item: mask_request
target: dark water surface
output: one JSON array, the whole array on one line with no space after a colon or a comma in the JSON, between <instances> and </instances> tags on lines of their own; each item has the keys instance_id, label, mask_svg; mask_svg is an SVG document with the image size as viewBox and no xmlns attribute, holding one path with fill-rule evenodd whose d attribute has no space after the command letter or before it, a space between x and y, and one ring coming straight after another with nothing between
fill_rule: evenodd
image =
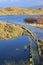
<instances>
[{"instance_id":1,"label":"dark water surface","mask_svg":"<svg viewBox=\"0 0 43 65\"><path fill-rule=\"evenodd\" d=\"M24 50L24 46L26 46L26 47L30 44L30 40L29 40L28 36L22 35L24 36L19 37L15 39L7 40L0 40L0 65L1 65L5 62L9 62L12 63L10 62L14 63L12 65L14 64L15 65L14 62L16 62L16 63L20 61L23 62L21 61L25 61L29 60L30 54L29 56L30 50L28 47L26 51ZM22 16L18 15L20 16L0 16L0 21L6 22L13 23L21 25L25 25L27 23L24 22L24 18L31 17L39 17L39 15L29 16ZM31 26L27 26L27 28L28 28L34 32L35 34L36 32L37 37L42 40L43 40L43 30L41 30L37 28ZM33 46L34 44L34 42L32 41ZM24 62L22 65L24 64L25 65ZM6 64L5 63L5 65L6 65ZM17 65L18 65L18 64L17 63ZM20 65L21 65L21 64L20 63Z\"/></svg>"},{"instance_id":2,"label":"dark water surface","mask_svg":"<svg viewBox=\"0 0 43 65\"><path fill-rule=\"evenodd\" d=\"M29 47L25 52L24 47L24 46L28 46L30 42L27 36L22 36L15 39L9 40L0 40L0 63L2 63L6 61L12 62L10 61L15 62L17 62L21 60L21 61L25 61L29 59L30 55L29 57L29 51L30 53Z\"/></svg>"}]
</instances>

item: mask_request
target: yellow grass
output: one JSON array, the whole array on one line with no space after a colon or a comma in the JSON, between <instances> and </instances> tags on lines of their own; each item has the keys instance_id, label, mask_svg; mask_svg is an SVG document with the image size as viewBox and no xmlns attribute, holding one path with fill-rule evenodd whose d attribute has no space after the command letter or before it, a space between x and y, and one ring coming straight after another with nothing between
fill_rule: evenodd
<instances>
[{"instance_id":1,"label":"yellow grass","mask_svg":"<svg viewBox=\"0 0 43 65\"><path fill-rule=\"evenodd\" d=\"M0 15L33 15L38 14L43 15L43 7L42 9L38 9L34 10L35 9L30 9L26 8L28 9L24 8L6 8L4 9L0 9Z\"/></svg>"},{"instance_id":2,"label":"yellow grass","mask_svg":"<svg viewBox=\"0 0 43 65\"><path fill-rule=\"evenodd\" d=\"M23 31L23 29L19 26L17 24L17 26L13 24L0 22L0 39L4 39L15 38L22 35Z\"/></svg>"},{"instance_id":3,"label":"yellow grass","mask_svg":"<svg viewBox=\"0 0 43 65\"><path fill-rule=\"evenodd\" d=\"M33 26L39 28L43 30L43 24L25 24L28 26Z\"/></svg>"}]
</instances>

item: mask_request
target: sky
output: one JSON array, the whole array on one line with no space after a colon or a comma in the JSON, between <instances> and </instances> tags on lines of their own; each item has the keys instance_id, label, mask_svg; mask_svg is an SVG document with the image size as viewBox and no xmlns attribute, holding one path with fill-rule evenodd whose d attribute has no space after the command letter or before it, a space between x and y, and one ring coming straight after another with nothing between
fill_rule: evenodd
<instances>
[{"instance_id":1,"label":"sky","mask_svg":"<svg viewBox=\"0 0 43 65\"><path fill-rule=\"evenodd\" d=\"M43 0L0 0L0 8L13 7L17 7L24 8L28 8L38 6L43 6Z\"/></svg>"}]
</instances>

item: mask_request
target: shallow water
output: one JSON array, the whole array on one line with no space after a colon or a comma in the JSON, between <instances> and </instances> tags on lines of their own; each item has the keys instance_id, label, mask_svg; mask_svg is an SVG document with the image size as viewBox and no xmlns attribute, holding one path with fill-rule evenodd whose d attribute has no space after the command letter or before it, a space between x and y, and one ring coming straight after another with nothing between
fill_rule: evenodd
<instances>
[{"instance_id":1,"label":"shallow water","mask_svg":"<svg viewBox=\"0 0 43 65\"><path fill-rule=\"evenodd\" d=\"M0 16L0 21L13 23L22 25L26 24L24 20L25 18L30 17L36 17L36 18L40 16L38 15L28 15L30 16L26 15L18 15L16 16L17 15L13 16L8 15L10 16Z\"/></svg>"},{"instance_id":2,"label":"shallow water","mask_svg":"<svg viewBox=\"0 0 43 65\"><path fill-rule=\"evenodd\" d=\"M43 30L40 29L32 26L27 26L28 30L29 29L36 34L38 39L43 40Z\"/></svg>"}]
</instances>

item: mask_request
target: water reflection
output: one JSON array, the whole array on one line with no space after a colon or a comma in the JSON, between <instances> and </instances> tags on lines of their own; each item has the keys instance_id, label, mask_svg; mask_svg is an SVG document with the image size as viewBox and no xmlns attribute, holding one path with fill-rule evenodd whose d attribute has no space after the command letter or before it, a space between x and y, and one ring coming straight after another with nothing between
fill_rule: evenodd
<instances>
[{"instance_id":1,"label":"water reflection","mask_svg":"<svg viewBox=\"0 0 43 65\"><path fill-rule=\"evenodd\" d=\"M38 39L43 40L43 30L40 29L32 26L27 26L28 30L29 29L37 35Z\"/></svg>"},{"instance_id":2,"label":"water reflection","mask_svg":"<svg viewBox=\"0 0 43 65\"><path fill-rule=\"evenodd\" d=\"M36 18L40 16L41 15L20 15L16 16L18 15L12 16L14 15L10 16L12 15L8 15L4 16L0 16L0 20L4 22L8 22L18 24L23 25L27 23L23 20L26 18L34 17L33 18L35 17Z\"/></svg>"},{"instance_id":3,"label":"water reflection","mask_svg":"<svg viewBox=\"0 0 43 65\"><path fill-rule=\"evenodd\" d=\"M15 39L9 40L0 40L0 65L5 64L6 65L15 65L15 63L18 63L19 64L20 62L20 65L21 65L21 63L27 62L25 61L29 60L30 55L29 57L30 49L28 47L25 52L24 50L24 46L28 46L30 42L29 41L28 37L23 35L24 36L19 37ZM6 64L6 63L7 63L8 64ZM18 64L16 64L16 65L17 65Z\"/></svg>"}]
</instances>

